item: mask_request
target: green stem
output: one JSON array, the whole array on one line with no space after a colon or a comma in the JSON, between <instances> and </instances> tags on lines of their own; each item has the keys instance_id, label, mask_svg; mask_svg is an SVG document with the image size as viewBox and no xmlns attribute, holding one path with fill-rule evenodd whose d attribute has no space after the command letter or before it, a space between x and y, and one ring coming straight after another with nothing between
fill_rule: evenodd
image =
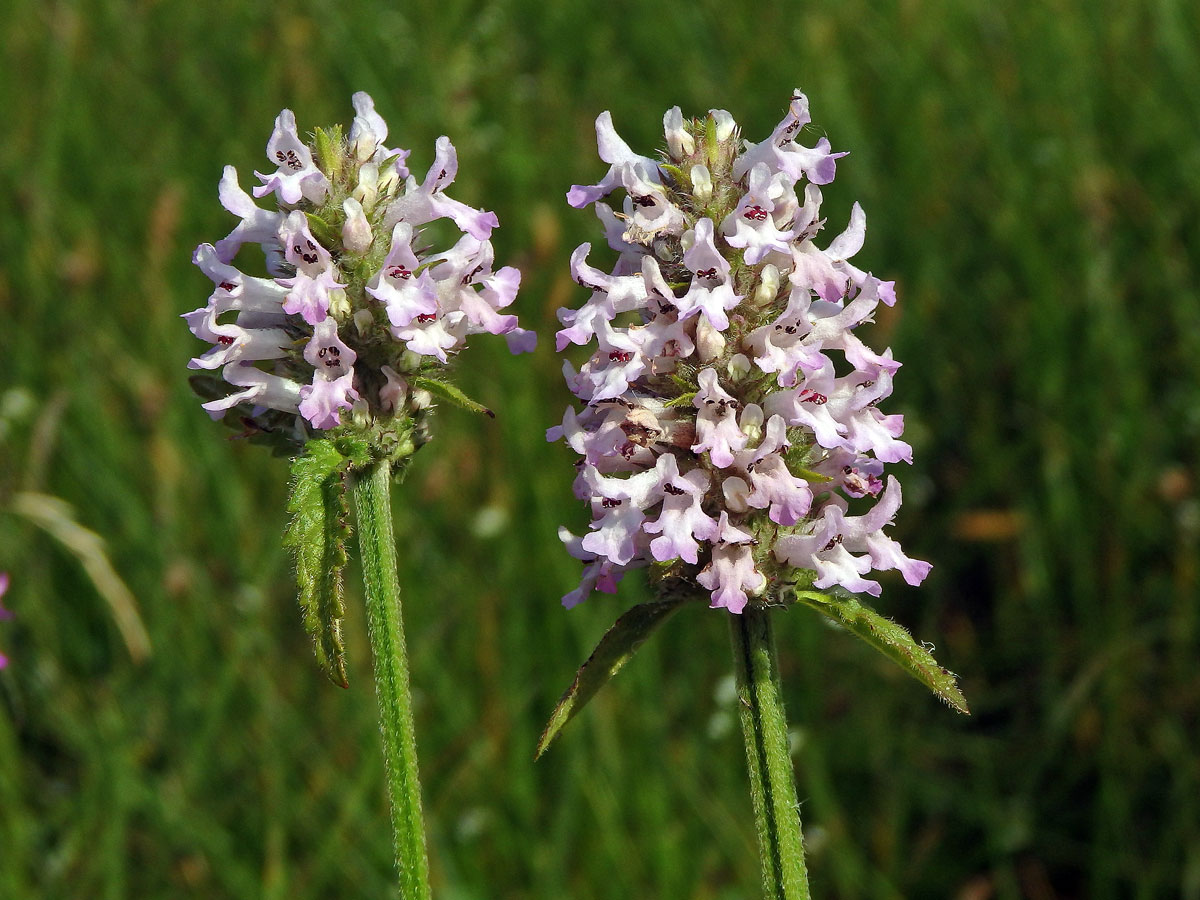
<instances>
[{"instance_id":1,"label":"green stem","mask_svg":"<svg viewBox=\"0 0 1200 900\"><path fill-rule=\"evenodd\" d=\"M768 610L748 606L741 614L730 616L730 628L739 703L739 715L746 747L752 798L756 820L765 897L769 900L809 900L810 896L805 865L799 808L790 753L787 726L775 656L774 639Z\"/></svg>"},{"instance_id":2,"label":"green stem","mask_svg":"<svg viewBox=\"0 0 1200 900\"><path fill-rule=\"evenodd\" d=\"M391 463L381 459L355 477L353 488L366 597L368 627L372 652L397 866L402 900L430 900L429 871L423 821L411 695L402 619L390 501Z\"/></svg>"}]
</instances>

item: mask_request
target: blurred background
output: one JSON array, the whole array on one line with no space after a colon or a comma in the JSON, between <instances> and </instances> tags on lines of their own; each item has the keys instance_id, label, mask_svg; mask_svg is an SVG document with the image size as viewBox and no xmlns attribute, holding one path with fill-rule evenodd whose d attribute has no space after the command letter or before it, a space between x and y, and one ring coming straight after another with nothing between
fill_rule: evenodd
<instances>
[{"instance_id":1,"label":"blurred background","mask_svg":"<svg viewBox=\"0 0 1200 900\"><path fill-rule=\"evenodd\" d=\"M555 701L608 623L646 594L638 578L567 613L558 604L579 573L554 536L560 522L582 529L587 513L571 496L572 453L543 439L569 401L553 349L554 308L583 302L566 264L577 243L601 240L594 216L564 204L567 187L600 179L592 121L605 108L635 150L658 148L664 109L730 109L751 141L769 134L797 86L810 95L816 129L849 154L825 195L830 235L842 231L854 199L868 211L868 242L856 262L899 284L900 303L863 336L905 362L887 411L904 413L916 454L894 535L936 568L920 590L889 577L876 607L937 646L938 660L959 674L974 715L957 716L866 646L797 608L777 624L815 896L825 898L1200 898L1200 516L1195 483L1200 424L1200 22L1189 0L678 3L421 0L399 4L5 0L0 28L0 569L12 573L0 643L12 662L0 676L0 898L362 898L391 896L391 855L365 629L357 596L348 623L352 688L338 691L319 674L300 624L281 541L287 464L213 426L188 391L186 361L202 349L178 316L203 304L212 284L189 263L194 245L224 236L234 221L216 202L221 166L234 163L248 185L280 108L294 108L302 129L351 120L350 93L369 90L417 173L430 164L437 135L450 134L462 159L454 197L498 211L497 260L525 271L517 312L543 339L533 357L509 358L502 341L476 337L457 371L464 389L500 413L494 422L447 407L396 500L435 892L442 900L758 898L758 866L723 613L689 609L672 620L535 765L532 747Z\"/></svg>"}]
</instances>

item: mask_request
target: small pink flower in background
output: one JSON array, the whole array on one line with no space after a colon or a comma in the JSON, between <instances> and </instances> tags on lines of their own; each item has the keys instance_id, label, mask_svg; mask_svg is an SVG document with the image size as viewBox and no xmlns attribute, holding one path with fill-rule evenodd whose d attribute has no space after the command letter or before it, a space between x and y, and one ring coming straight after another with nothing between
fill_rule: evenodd
<instances>
[{"instance_id":1,"label":"small pink flower in background","mask_svg":"<svg viewBox=\"0 0 1200 900\"><path fill-rule=\"evenodd\" d=\"M0 600L7 591L9 584L9 575L5 572L0 572ZM13 619L13 614L0 603L0 620L9 619ZM5 668L9 663L8 657L0 652L0 669Z\"/></svg>"}]
</instances>

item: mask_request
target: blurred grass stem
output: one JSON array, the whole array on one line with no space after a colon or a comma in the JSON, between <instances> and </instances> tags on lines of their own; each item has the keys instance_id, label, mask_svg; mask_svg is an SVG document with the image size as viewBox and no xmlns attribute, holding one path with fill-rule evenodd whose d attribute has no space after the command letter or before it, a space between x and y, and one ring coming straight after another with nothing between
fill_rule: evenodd
<instances>
[{"instance_id":1,"label":"blurred grass stem","mask_svg":"<svg viewBox=\"0 0 1200 900\"><path fill-rule=\"evenodd\" d=\"M422 812L412 702L402 618L390 499L391 463L381 459L356 476L353 487L375 679L396 858L402 900L427 900L431 897L425 834Z\"/></svg>"},{"instance_id":2,"label":"blurred grass stem","mask_svg":"<svg viewBox=\"0 0 1200 900\"><path fill-rule=\"evenodd\" d=\"M768 610L748 606L740 615L730 615L730 630L738 697L738 709L746 748L752 800L755 814L765 899L770 900L809 900L810 896L805 865L799 808L789 747L788 732L775 657L775 643Z\"/></svg>"},{"instance_id":3,"label":"blurred grass stem","mask_svg":"<svg viewBox=\"0 0 1200 900\"><path fill-rule=\"evenodd\" d=\"M140 664L151 656L151 641L134 596L114 568L108 556L104 539L95 532L78 524L74 507L58 497L40 493L26 491L15 493L11 502L12 511L42 529L77 559L99 593L108 604L130 657L135 664Z\"/></svg>"}]
</instances>

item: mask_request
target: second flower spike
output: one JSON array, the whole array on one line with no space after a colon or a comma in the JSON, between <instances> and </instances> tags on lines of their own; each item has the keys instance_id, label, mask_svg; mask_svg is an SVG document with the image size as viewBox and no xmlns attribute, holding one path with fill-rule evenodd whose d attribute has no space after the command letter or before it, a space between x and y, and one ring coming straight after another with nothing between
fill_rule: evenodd
<instances>
[{"instance_id":1,"label":"second flower spike","mask_svg":"<svg viewBox=\"0 0 1200 900\"><path fill-rule=\"evenodd\" d=\"M824 137L809 148L796 140L809 119L807 98L796 91L783 120L762 143L743 142L730 113L714 109L704 118L686 121L677 107L663 117L667 152L660 161L635 154L617 134L607 112L595 122L600 155L611 167L599 184L571 188L567 201L579 208L593 203L618 262L610 275L587 263L591 245L583 244L571 259L574 279L593 293L580 308L559 310L558 348L595 343L596 351L577 372L568 367L567 381L585 409L571 410L548 437L564 439L581 456L575 493L592 504L593 522L586 536L563 535L569 550L586 564L581 585L563 599L570 607L596 589L610 592L628 569L650 566L658 581L676 579L703 587L714 606L739 614L751 603L775 604L808 587L879 594L872 570L898 569L910 585L923 581L930 564L908 558L884 531L901 503L901 488L895 477L882 478L883 463L911 461L910 447L900 439L903 417L881 413L876 405L890 394L898 361L868 348L853 332L880 304L895 304L895 287L848 262L863 244L865 217L855 203L845 232L824 242L820 186L833 180L838 157ZM602 201L620 188L625 195L620 213ZM876 499L868 512L850 514L865 498Z\"/></svg>"}]
</instances>

